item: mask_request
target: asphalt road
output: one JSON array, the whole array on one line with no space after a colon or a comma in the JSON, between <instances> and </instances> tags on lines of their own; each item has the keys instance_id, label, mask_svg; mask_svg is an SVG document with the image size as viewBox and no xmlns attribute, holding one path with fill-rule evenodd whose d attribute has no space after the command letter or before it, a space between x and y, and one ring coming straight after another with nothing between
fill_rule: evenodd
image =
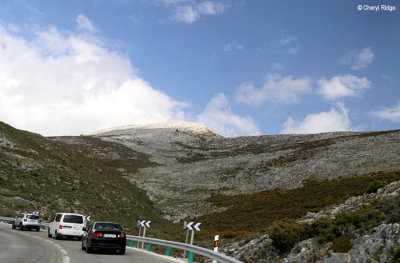
<instances>
[{"instance_id":1,"label":"asphalt road","mask_svg":"<svg viewBox=\"0 0 400 263\"><path fill-rule=\"evenodd\" d=\"M111 262L116 263L132 262L145 263L160 263L183 262L175 259L151 253L134 248L126 248L126 255L118 255L113 253L101 252L96 252L88 255L85 251L81 250L81 242L74 240L57 240L47 237L47 231L41 230L40 232L32 231L21 231L17 228L16 230L12 230L10 224L0 223L0 263L39 263L37 262L45 263L107 263Z\"/></svg>"}]
</instances>

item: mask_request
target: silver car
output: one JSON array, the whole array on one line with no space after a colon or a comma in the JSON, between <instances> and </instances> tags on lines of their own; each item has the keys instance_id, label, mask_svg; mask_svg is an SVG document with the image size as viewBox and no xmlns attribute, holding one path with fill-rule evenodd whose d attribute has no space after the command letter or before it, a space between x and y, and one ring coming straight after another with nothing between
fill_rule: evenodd
<instances>
[{"instance_id":1,"label":"silver car","mask_svg":"<svg viewBox=\"0 0 400 263\"><path fill-rule=\"evenodd\" d=\"M41 226L41 222L39 214L29 213L21 213L20 215L15 218L12 224L12 229L15 229L17 226L22 232L22 230L27 229L31 230L32 229L36 229L36 231L40 231Z\"/></svg>"}]
</instances>

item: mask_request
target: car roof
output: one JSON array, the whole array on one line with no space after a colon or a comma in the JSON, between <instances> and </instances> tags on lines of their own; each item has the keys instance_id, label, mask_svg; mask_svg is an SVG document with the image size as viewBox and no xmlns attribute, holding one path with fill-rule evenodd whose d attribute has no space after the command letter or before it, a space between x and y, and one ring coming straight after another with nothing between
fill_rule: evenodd
<instances>
[{"instance_id":1,"label":"car roof","mask_svg":"<svg viewBox=\"0 0 400 263\"><path fill-rule=\"evenodd\" d=\"M62 213L58 213L56 214L70 215L75 215L85 217L81 214L73 213L64 213L60 212Z\"/></svg>"}]
</instances>

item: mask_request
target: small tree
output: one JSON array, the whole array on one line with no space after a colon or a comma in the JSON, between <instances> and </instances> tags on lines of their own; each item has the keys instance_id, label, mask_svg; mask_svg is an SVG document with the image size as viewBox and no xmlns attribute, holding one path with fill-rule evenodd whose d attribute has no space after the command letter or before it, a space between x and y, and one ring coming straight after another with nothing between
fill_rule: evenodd
<instances>
[{"instance_id":1,"label":"small tree","mask_svg":"<svg viewBox=\"0 0 400 263\"><path fill-rule=\"evenodd\" d=\"M285 219L274 221L270 227L269 226L268 232L269 236L273 241L272 245L283 253L289 250L296 242L300 241L304 234L305 230L304 226L298 223L292 219L285 218Z\"/></svg>"}]
</instances>

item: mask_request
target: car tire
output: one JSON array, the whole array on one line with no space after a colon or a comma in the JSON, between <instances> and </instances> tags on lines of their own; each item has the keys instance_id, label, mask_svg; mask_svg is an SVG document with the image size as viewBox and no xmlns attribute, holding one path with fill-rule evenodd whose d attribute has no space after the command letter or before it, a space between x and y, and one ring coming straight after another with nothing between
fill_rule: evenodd
<instances>
[{"instance_id":1,"label":"car tire","mask_svg":"<svg viewBox=\"0 0 400 263\"><path fill-rule=\"evenodd\" d=\"M55 237L55 240L59 240L60 238L58 234L57 236L57 230L55 233L54 239Z\"/></svg>"},{"instance_id":2,"label":"car tire","mask_svg":"<svg viewBox=\"0 0 400 263\"><path fill-rule=\"evenodd\" d=\"M120 249L119 252L120 255L124 255L125 253L125 247L124 249Z\"/></svg>"},{"instance_id":3,"label":"car tire","mask_svg":"<svg viewBox=\"0 0 400 263\"><path fill-rule=\"evenodd\" d=\"M23 231L23 226L21 222L19 226L20 231Z\"/></svg>"},{"instance_id":4,"label":"car tire","mask_svg":"<svg viewBox=\"0 0 400 263\"><path fill-rule=\"evenodd\" d=\"M13 221L12 225L12 229L15 229L16 227Z\"/></svg>"},{"instance_id":5,"label":"car tire","mask_svg":"<svg viewBox=\"0 0 400 263\"><path fill-rule=\"evenodd\" d=\"M86 253L89 253L87 254L92 253L92 248L91 248L88 246L86 246Z\"/></svg>"},{"instance_id":6,"label":"car tire","mask_svg":"<svg viewBox=\"0 0 400 263\"><path fill-rule=\"evenodd\" d=\"M37 230L35 231L39 232L40 231L40 227L35 229Z\"/></svg>"},{"instance_id":7,"label":"car tire","mask_svg":"<svg viewBox=\"0 0 400 263\"><path fill-rule=\"evenodd\" d=\"M48 228L48 237L51 238L52 236L52 234L50 232L50 228Z\"/></svg>"}]
</instances>

